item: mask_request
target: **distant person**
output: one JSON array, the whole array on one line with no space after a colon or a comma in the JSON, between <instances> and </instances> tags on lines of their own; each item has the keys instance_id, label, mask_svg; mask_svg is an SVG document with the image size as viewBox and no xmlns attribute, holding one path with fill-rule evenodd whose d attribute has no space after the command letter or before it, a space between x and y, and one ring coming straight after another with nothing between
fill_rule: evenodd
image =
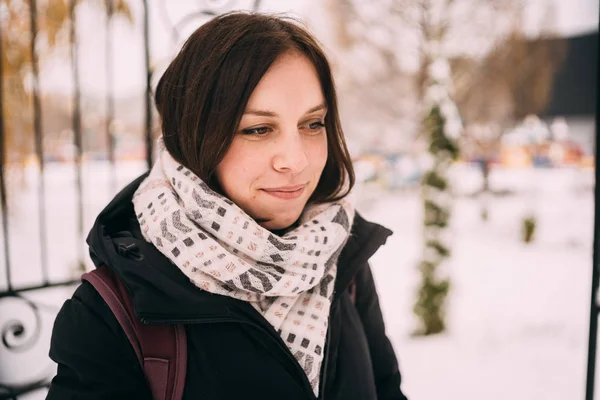
<instances>
[{"instance_id":1,"label":"distant person","mask_svg":"<svg viewBox=\"0 0 600 400\"><path fill-rule=\"evenodd\" d=\"M386 335L380 306L368 260L392 232L357 215L348 195L354 184L354 173L342 132L333 80L326 56L310 33L293 20L251 13L231 13L214 18L193 33L162 76L156 89L155 102L163 124L156 160L152 170L131 183L99 214L87 241L96 267L111 271L132 297L136 318L144 324L184 326L186 337L186 368L183 398L197 400L228 399L380 399L404 399L396 355ZM150 399L167 389L150 385L134 348L115 314L91 284L85 281L62 307L54 325L50 356L59 366L46 398L53 400L86 399Z\"/></svg>"}]
</instances>

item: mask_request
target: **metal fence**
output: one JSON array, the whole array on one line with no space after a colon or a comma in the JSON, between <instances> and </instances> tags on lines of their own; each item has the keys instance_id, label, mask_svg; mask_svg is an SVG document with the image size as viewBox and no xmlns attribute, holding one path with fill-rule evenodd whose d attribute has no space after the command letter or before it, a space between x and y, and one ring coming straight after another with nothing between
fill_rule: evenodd
<instances>
[{"instance_id":1,"label":"metal fence","mask_svg":"<svg viewBox=\"0 0 600 400\"><path fill-rule=\"evenodd\" d=\"M595 142L596 155L595 160L595 186L594 197L595 201L594 210L595 214L594 223L592 282L590 304L589 332L588 339L587 369L586 380L586 400L594 400L594 396L596 375L597 351L598 331L598 320L600 316L600 299L598 290L600 286L600 203L600 187L598 183L600 180L600 176L598 154L598 140L600 137L600 117L597 110L600 106L600 91L597 86L596 93L596 104L595 127L596 131ZM600 41L597 44L597 57L600 52ZM596 69L598 69L599 62L597 58ZM596 85L600 85L597 81Z\"/></svg>"},{"instance_id":2,"label":"metal fence","mask_svg":"<svg viewBox=\"0 0 600 400\"><path fill-rule=\"evenodd\" d=\"M41 100L39 63L40 53L36 47L36 40L40 33L38 29L38 5L36 0L28 0L29 21L30 25L29 50L31 61L31 91L35 156L39 177L36 189L39 236L31 239L30 245L40 249L39 284L22 286L14 282L13 275L21 261L11 254L11 238L7 175L8 156L7 151L6 122L8 117L5 108L7 90L4 84L3 63L0 63L0 208L2 223L3 260L5 268L5 286L0 288L0 306L4 303L6 307L0 309L0 332L2 339L0 351L10 355L16 365L9 366L2 363L5 369L0 368L0 399L15 399L47 388L54 372L25 381L13 382L6 378L6 368L17 369L24 367L32 360L32 352L43 352L33 358L47 358L48 348L37 346L43 324L50 324L59 309L45 305L39 294L57 287L66 287L72 290L80 281L74 273L72 279L51 279L48 269L47 207L45 201L47 196L46 183L47 176L44 143L43 109ZM174 43L180 42L183 28L192 24L200 17L211 17L240 5L235 1L204 1L188 14L175 22L168 17L169 0L131 0L128 3L139 1L143 9L143 22L144 68L139 72L145 76L143 127L144 131L145 161L148 168L152 165L153 124L151 84L152 76L150 46L149 8L155 6ZM79 265L84 265L84 202L82 184L83 139L82 120L79 44L76 37L77 27L76 8L79 2L75 0L69 0L69 38L73 109L71 118L73 137L75 179L76 207L73 211L76 215L76 234L82 244L73 250ZM107 88L105 101L106 113L105 135L108 145L106 157L110 168L109 190L114 193L117 187L116 179L115 142L111 128L115 113L115 101L113 91ZM105 0L106 24L105 53L105 74L108 88L112 88L114 76L112 55L111 22L115 4L113 0ZM0 54L11 50L2 47L3 25L0 16ZM260 1L256 0L244 7L257 11L260 7ZM23 309L27 310L33 321L24 321Z\"/></svg>"}]
</instances>

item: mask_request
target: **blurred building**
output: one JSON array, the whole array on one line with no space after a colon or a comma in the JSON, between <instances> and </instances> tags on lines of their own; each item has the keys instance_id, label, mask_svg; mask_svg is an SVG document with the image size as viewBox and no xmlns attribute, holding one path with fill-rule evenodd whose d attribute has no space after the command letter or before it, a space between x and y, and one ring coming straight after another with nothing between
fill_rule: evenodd
<instances>
[{"instance_id":1,"label":"blurred building","mask_svg":"<svg viewBox=\"0 0 600 400\"><path fill-rule=\"evenodd\" d=\"M546 39L551 42L566 42L567 55L561 67L554 77L550 99L547 107L539 116L550 125L557 118L563 118L568 128L568 138L581 146L586 155L594 155L595 120L597 93L598 47L598 32L596 31L576 36Z\"/></svg>"}]
</instances>

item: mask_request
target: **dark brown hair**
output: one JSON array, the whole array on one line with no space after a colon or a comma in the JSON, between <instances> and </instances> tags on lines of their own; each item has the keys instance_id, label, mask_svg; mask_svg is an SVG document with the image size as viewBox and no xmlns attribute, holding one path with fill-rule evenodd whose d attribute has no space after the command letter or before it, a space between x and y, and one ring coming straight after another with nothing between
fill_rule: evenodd
<instances>
[{"instance_id":1,"label":"dark brown hair","mask_svg":"<svg viewBox=\"0 0 600 400\"><path fill-rule=\"evenodd\" d=\"M162 132L166 148L175 159L195 173L215 190L222 193L214 172L230 147L250 96L262 77L277 58L286 52L297 51L307 57L316 69L328 109L325 121L328 146L328 158L320 179L311 200L317 202L337 200L347 195L355 181L354 172L341 127L334 84L329 64L323 51L311 34L292 19L253 13L234 12L218 16L198 28L187 40L178 54L165 71L158 83L155 96L155 104L162 120Z\"/></svg>"}]
</instances>

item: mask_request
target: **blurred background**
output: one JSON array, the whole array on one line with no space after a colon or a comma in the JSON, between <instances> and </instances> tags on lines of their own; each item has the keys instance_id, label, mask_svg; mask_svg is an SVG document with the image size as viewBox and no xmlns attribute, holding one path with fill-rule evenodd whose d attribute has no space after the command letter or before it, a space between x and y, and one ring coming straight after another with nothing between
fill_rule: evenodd
<instances>
[{"instance_id":1,"label":"blurred background","mask_svg":"<svg viewBox=\"0 0 600 400\"><path fill-rule=\"evenodd\" d=\"M358 210L367 218L387 226L395 233L371 260L389 335L399 358L405 393L412 399L436 399L591 400L594 370L588 367L588 335L596 330L597 317L590 318L593 260L596 108L599 0L266 0L260 1L210 0L0 0L0 224L0 398L41 399L56 368L47 356L53 320L62 303L72 294L81 272L91 267L84 240L97 214L120 188L146 170L151 162L153 140L159 131L151 94L160 75L190 33L215 14L238 9L285 13L299 18L319 37L331 60L338 89L343 125L356 170Z\"/></svg>"}]
</instances>

